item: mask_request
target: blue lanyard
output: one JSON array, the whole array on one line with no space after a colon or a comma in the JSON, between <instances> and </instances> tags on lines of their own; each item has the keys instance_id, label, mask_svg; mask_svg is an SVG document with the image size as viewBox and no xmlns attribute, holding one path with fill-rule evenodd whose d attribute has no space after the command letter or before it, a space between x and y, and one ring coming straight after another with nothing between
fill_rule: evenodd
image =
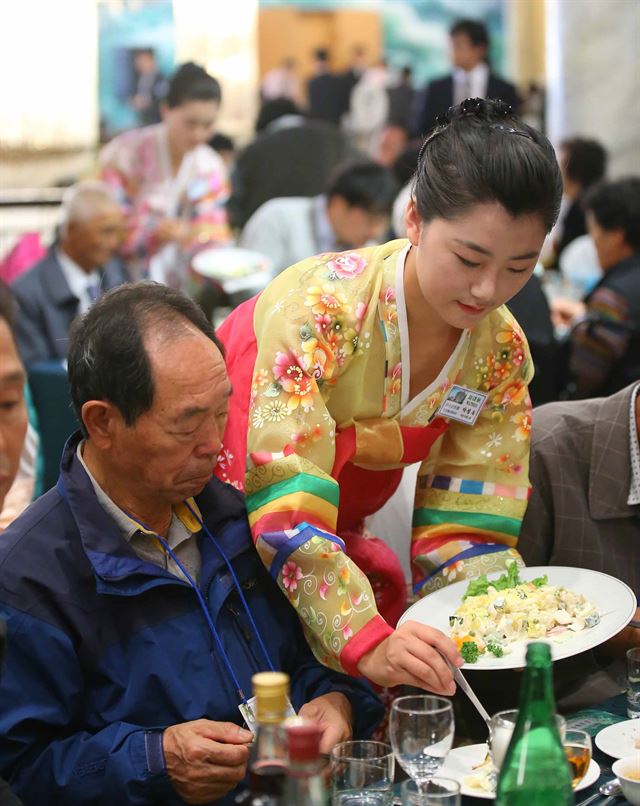
<instances>
[{"instance_id":1,"label":"blue lanyard","mask_svg":"<svg viewBox=\"0 0 640 806\"><path fill-rule=\"evenodd\" d=\"M207 623L217 645L221 656L229 674L232 679L241 702L246 703L247 699L231 664L198 585L164 539L130 513L126 512L127 516L158 540L164 549L174 561L196 594ZM228 558L205 524L189 503L185 501L185 504L225 563L230 573L254 633L263 653L270 671L276 671L253 618L239 582ZM63 499L69 505L66 489L60 476L56 485Z\"/></svg>"},{"instance_id":2,"label":"blue lanyard","mask_svg":"<svg viewBox=\"0 0 640 806\"><path fill-rule=\"evenodd\" d=\"M242 703L246 703L247 699L232 666L210 614L203 596L197 584L165 540L142 522L127 512L128 517L156 538L181 571L196 594L207 623L217 645L224 663L234 683L238 695ZM227 566L236 588L255 636L263 653L270 671L275 671L274 667L254 620L244 595L240 584L228 558L205 524L189 503L185 501L184 503L198 523Z\"/></svg>"}]
</instances>

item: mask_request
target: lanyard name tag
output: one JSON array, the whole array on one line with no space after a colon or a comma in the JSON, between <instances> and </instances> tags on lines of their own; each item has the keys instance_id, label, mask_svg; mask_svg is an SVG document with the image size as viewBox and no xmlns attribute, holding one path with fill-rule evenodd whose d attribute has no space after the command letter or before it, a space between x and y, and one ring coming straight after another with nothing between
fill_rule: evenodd
<instances>
[{"instance_id":1,"label":"lanyard name tag","mask_svg":"<svg viewBox=\"0 0 640 806\"><path fill-rule=\"evenodd\" d=\"M452 419L467 425L474 425L489 395L463 386L453 385L449 391L446 397L437 410L438 415Z\"/></svg>"},{"instance_id":2,"label":"lanyard name tag","mask_svg":"<svg viewBox=\"0 0 640 806\"><path fill-rule=\"evenodd\" d=\"M258 725L256 718L256 697L253 697L237 706L248 728L254 735L257 733ZM285 719L296 716L296 713L289 699L287 699L287 707Z\"/></svg>"}]
</instances>

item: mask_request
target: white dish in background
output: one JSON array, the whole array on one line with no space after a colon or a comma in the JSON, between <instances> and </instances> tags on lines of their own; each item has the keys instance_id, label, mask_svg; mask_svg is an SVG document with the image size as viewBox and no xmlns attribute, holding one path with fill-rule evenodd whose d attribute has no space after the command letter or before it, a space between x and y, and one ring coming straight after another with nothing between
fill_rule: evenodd
<instances>
[{"instance_id":1,"label":"white dish in background","mask_svg":"<svg viewBox=\"0 0 640 806\"><path fill-rule=\"evenodd\" d=\"M477 744L456 748L450 751L442 767L438 773L439 776L453 778L461 784L461 795L480 799L495 800L495 794L464 785L464 780L474 772L473 768L482 763L486 756L488 749L486 744ZM600 776L600 766L592 759L586 774L574 791L579 791L587 788L597 781Z\"/></svg>"},{"instance_id":2,"label":"white dish in background","mask_svg":"<svg viewBox=\"0 0 640 806\"><path fill-rule=\"evenodd\" d=\"M270 267L270 260L258 252L234 247L220 247L205 249L197 253L192 260L193 269L200 275L214 279L232 279L240 278L257 273L266 272Z\"/></svg>"},{"instance_id":3,"label":"white dish in background","mask_svg":"<svg viewBox=\"0 0 640 806\"><path fill-rule=\"evenodd\" d=\"M598 646L621 631L632 620L637 607L636 596L626 584L607 574L585 569L556 566L520 568L520 577L523 583L546 574L550 585L563 586L588 598L597 608L601 616L600 624L582 631L563 643L555 643L550 639L531 639L536 641L545 640L551 646L553 661L573 656ZM401 617L398 624L411 620L436 628L450 636L449 617L454 614L460 603L471 579L465 579L434 592L412 605ZM509 653L498 658L490 653L484 653L475 664L465 664L463 668L478 670L512 669L526 667L526 648L528 640L512 644ZM489 579L497 579L503 572L488 573Z\"/></svg>"},{"instance_id":4,"label":"white dish in background","mask_svg":"<svg viewBox=\"0 0 640 806\"><path fill-rule=\"evenodd\" d=\"M598 748L609 756L620 759L636 754L640 759L640 719L630 719L609 726L601 730L595 737L595 742Z\"/></svg>"}]
</instances>

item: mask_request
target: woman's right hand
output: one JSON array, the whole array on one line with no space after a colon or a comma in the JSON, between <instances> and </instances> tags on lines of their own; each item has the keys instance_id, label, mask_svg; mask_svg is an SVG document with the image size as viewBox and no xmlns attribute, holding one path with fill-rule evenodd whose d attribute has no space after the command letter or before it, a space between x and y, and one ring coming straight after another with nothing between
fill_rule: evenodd
<instances>
[{"instance_id":1,"label":"woman's right hand","mask_svg":"<svg viewBox=\"0 0 640 806\"><path fill-rule=\"evenodd\" d=\"M456 689L452 672L444 658L455 666L463 666L463 661L453 641L440 631L413 621L407 621L379 644L363 656L357 664L358 671L372 682L381 686L412 685L441 695L452 695Z\"/></svg>"},{"instance_id":2,"label":"woman's right hand","mask_svg":"<svg viewBox=\"0 0 640 806\"><path fill-rule=\"evenodd\" d=\"M157 241L162 244L174 241L180 242L186 238L188 233L188 223L179 219L164 218L157 221L154 231L154 235Z\"/></svg>"}]
</instances>

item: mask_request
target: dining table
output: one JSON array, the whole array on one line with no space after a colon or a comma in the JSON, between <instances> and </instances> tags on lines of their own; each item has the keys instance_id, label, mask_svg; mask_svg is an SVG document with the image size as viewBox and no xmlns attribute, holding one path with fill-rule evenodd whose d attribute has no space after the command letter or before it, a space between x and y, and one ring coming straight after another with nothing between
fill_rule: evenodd
<instances>
[{"instance_id":1,"label":"dining table","mask_svg":"<svg viewBox=\"0 0 640 806\"><path fill-rule=\"evenodd\" d=\"M568 728L587 730L592 739L593 751L592 757L598 764L600 768L600 776L592 785L575 793L575 803L580 804L590 797L597 794L598 798L590 802L589 806L602 806L607 801L607 797L599 794L599 787L615 778L611 768L616 759L606 754L595 745L595 737L600 731L609 725L628 720L626 695L622 693L587 709L581 710L574 713L565 714ZM479 806L487 800L468 796L462 796L461 801L462 806ZM394 803L400 803L400 783L394 786ZM627 802L623 795L619 795L613 802L613 806L622 806Z\"/></svg>"},{"instance_id":2,"label":"dining table","mask_svg":"<svg viewBox=\"0 0 640 806\"><path fill-rule=\"evenodd\" d=\"M579 804L591 796L597 794L600 786L611 780L615 777L611 768L616 759L602 752L595 744L595 737L598 732L609 725L627 720L627 703L625 694L620 694L588 709L581 710L572 714L565 714L568 728L581 729L586 731L591 735L593 748L593 758L601 768L600 776L596 782L589 787L575 793L575 803ZM479 806L483 801L476 798L463 796L462 801L462 806ZM608 798L599 795L597 799L591 802L590 806L602 806ZM626 803L624 796L620 795L613 803L617 805Z\"/></svg>"}]
</instances>

